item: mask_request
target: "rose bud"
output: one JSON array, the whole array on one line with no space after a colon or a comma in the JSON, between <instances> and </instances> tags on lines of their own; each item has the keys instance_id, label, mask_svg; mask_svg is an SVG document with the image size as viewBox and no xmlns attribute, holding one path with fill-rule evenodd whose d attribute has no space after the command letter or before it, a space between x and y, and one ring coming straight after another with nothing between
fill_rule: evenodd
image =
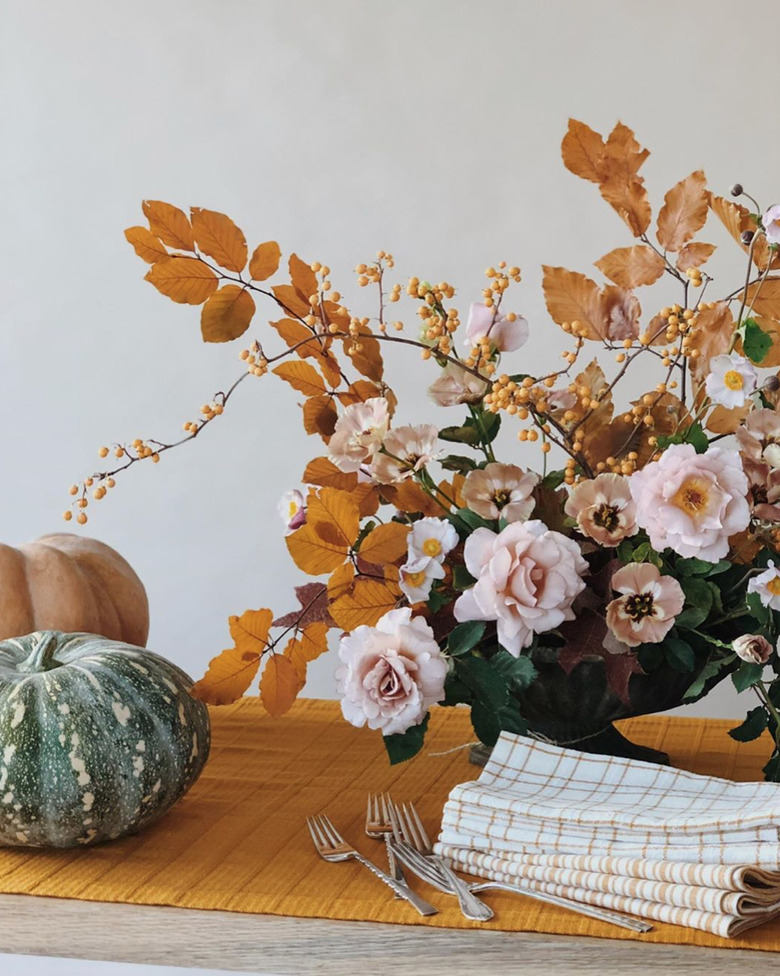
<instances>
[{"instance_id":1,"label":"rose bud","mask_svg":"<svg viewBox=\"0 0 780 976\"><path fill-rule=\"evenodd\" d=\"M744 191L743 187L740 183L736 183L732 185L730 191L731 195L736 197L741 195Z\"/></svg>"},{"instance_id":2,"label":"rose bud","mask_svg":"<svg viewBox=\"0 0 780 976\"><path fill-rule=\"evenodd\" d=\"M773 650L772 646L767 639L760 635L744 635L734 640L732 644L732 648L739 658L747 662L757 664L765 664L771 655Z\"/></svg>"}]
</instances>

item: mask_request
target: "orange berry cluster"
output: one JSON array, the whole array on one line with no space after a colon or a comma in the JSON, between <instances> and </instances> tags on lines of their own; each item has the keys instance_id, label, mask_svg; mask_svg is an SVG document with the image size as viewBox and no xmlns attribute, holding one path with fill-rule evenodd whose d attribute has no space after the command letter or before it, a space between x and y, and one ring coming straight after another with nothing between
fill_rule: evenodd
<instances>
[{"instance_id":1,"label":"orange berry cluster","mask_svg":"<svg viewBox=\"0 0 780 976\"><path fill-rule=\"evenodd\" d=\"M571 365L576 361L579 351L588 337L588 331L587 327L577 320L570 323L566 322L562 323L561 327L564 332L572 335L575 340L575 351L565 351L561 354L563 359Z\"/></svg>"},{"instance_id":2,"label":"orange berry cluster","mask_svg":"<svg viewBox=\"0 0 780 976\"><path fill-rule=\"evenodd\" d=\"M599 461L596 465L596 470L598 474L606 471L627 476L633 474L637 467L638 456L637 452L633 451L627 454L624 458L618 459L611 456L604 461Z\"/></svg>"},{"instance_id":3,"label":"orange berry cluster","mask_svg":"<svg viewBox=\"0 0 780 976\"><path fill-rule=\"evenodd\" d=\"M246 363L248 372L256 376L261 376L266 374L268 370L268 361L261 353L259 343L255 340L249 349L242 350L240 354L240 359Z\"/></svg>"},{"instance_id":4,"label":"orange berry cluster","mask_svg":"<svg viewBox=\"0 0 780 976\"><path fill-rule=\"evenodd\" d=\"M449 356L452 352L452 335L460 325L460 321L457 309L451 308L445 311L443 303L445 299L452 299L456 293L454 287L445 281L434 284L412 277L408 282L406 290L408 295L423 300L417 313L421 320L420 341L427 344L428 348L422 350L421 355L423 359L430 359L434 352Z\"/></svg>"},{"instance_id":5,"label":"orange berry cluster","mask_svg":"<svg viewBox=\"0 0 780 976\"><path fill-rule=\"evenodd\" d=\"M72 485L69 490L70 496L79 496L74 503L77 509L76 521L82 525L87 523L88 517L85 511L89 504L87 493L88 489L92 489L93 500L101 500L116 483L113 477L103 474L86 478L82 485ZM68 509L63 514L63 520L70 522L74 516L73 510ZM107 457L110 452L107 447L101 447L98 452L101 458ZM124 456L124 448L116 447L115 456L120 457ZM117 453L121 450L122 454Z\"/></svg>"},{"instance_id":6,"label":"orange berry cluster","mask_svg":"<svg viewBox=\"0 0 780 976\"><path fill-rule=\"evenodd\" d=\"M543 415L549 412L550 406L547 398L555 380L550 376L541 381L526 377L520 381L515 381L505 374L501 374L494 382L484 401L486 408L495 414L504 409L508 414L517 416L521 420L527 420L530 414ZM536 440L538 435L536 428L519 432L519 440Z\"/></svg>"},{"instance_id":7,"label":"orange berry cluster","mask_svg":"<svg viewBox=\"0 0 780 976\"><path fill-rule=\"evenodd\" d=\"M684 272L689 279L692 286L697 288L702 286L703 282L703 272L698 268L691 267Z\"/></svg>"},{"instance_id":8,"label":"orange berry cluster","mask_svg":"<svg viewBox=\"0 0 780 976\"><path fill-rule=\"evenodd\" d=\"M493 307L498 304L511 281L518 283L521 279L521 273L519 268L514 266L507 269L507 261L500 261L497 268L492 267L486 268L485 275L489 279L489 283L483 290L484 303L489 307Z\"/></svg>"}]
</instances>

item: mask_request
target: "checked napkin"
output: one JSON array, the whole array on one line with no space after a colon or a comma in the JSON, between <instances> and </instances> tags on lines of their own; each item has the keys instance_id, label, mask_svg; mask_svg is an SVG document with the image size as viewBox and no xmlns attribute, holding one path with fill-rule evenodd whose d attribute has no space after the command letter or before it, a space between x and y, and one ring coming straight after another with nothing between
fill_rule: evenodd
<instances>
[{"instance_id":1,"label":"checked napkin","mask_svg":"<svg viewBox=\"0 0 780 976\"><path fill-rule=\"evenodd\" d=\"M729 937L780 912L780 786L766 783L736 783L643 762L585 754L504 732L478 780L455 786L446 804L437 849L458 868L478 876L501 881L520 880L540 890L661 921L698 928Z\"/></svg>"}]
</instances>

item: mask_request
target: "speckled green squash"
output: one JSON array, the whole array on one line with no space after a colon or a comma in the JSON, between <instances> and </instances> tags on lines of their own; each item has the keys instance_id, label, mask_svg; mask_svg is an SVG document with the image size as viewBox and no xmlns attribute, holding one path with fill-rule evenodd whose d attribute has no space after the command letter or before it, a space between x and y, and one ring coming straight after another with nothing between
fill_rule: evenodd
<instances>
[{"instance_id":1,"label":"speckled green squash","mask_svg":"<svg viewBox=\"0 0 780 976\"><path fill-rule=\"evenodd\" d=\"M175 665L144 649L89 634L44 631L0 642L0 845L43 847L68 847L93 844L137 832L163 815L194 783L207 761L210 741L208 709L188 694L193 681Z\"/></svg>"}]
</instances>

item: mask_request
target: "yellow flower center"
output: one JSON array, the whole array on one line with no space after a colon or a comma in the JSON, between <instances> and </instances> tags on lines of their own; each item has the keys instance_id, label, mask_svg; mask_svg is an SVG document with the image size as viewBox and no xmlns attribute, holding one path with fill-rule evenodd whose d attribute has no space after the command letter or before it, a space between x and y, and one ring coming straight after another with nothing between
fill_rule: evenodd
<instances>
[{"instance_id":1,"label":"yellow flower center","mask_svg":"<svg viewBox=\"0 0 780 976\"><path fill-rule=\"evenodd\" d=\"M672 499L672 503L692 516L696 515L707 508L709 501L709 492L710 486L707 481L693 477L685 481Z\"/></svg>"},{"instance_id":2,"label":"yellow flower center","mask_svg":"<svg viewBox=\"0 0 780 976\"><path fill-rule=\"evenodd\" d=\"M404 571L404 579L413 587L418 587L422 586L425 580L425 572L421 571L409 573Z\"/></svg>"},{"instance_id":3,"label":"yellow flower center","mask_svg":"<svg viewBox=\"0 0 780 976\"><path fill-rule=\"evenodd\" d=\"M737 391L743 389L744 384L744 380L741 374L735 370L729 370L724 375L724 383L727 388L733 391Z\"/></svg>"},{"instance_id":4,"label":"yellow flower center","mask_svg":"<svg viewBox=\"0 0 780 976\"><path fill-rule=\"evenodd\" d=\"M290 501L288 507L288 517L291 518L295 516L298 510L298 504L294 501Z\"/></svg>"},{"instance_id":5,"label":"yellow flower center","mask_svg":"<svg viewBox=\"0 0 780 976\"><path fill-rule=\"evenodd\" d=\"M775 596L780 595L780 575L776 575L772 580L767 583L767 588L772 595Z\"/></svg>"},{"instance_id":6,"label":"yellow flower center","mask_svg":"<svg viewBox=\"0 0 780 976\"><path fill-rule=\"evenodd\" d=\"M440 555L442 551L442 546L438 539L434 538L429 538L424 541L422 545L422 550L425 555L432 557L436 557Z\"/></svg>"}]
</instances>

